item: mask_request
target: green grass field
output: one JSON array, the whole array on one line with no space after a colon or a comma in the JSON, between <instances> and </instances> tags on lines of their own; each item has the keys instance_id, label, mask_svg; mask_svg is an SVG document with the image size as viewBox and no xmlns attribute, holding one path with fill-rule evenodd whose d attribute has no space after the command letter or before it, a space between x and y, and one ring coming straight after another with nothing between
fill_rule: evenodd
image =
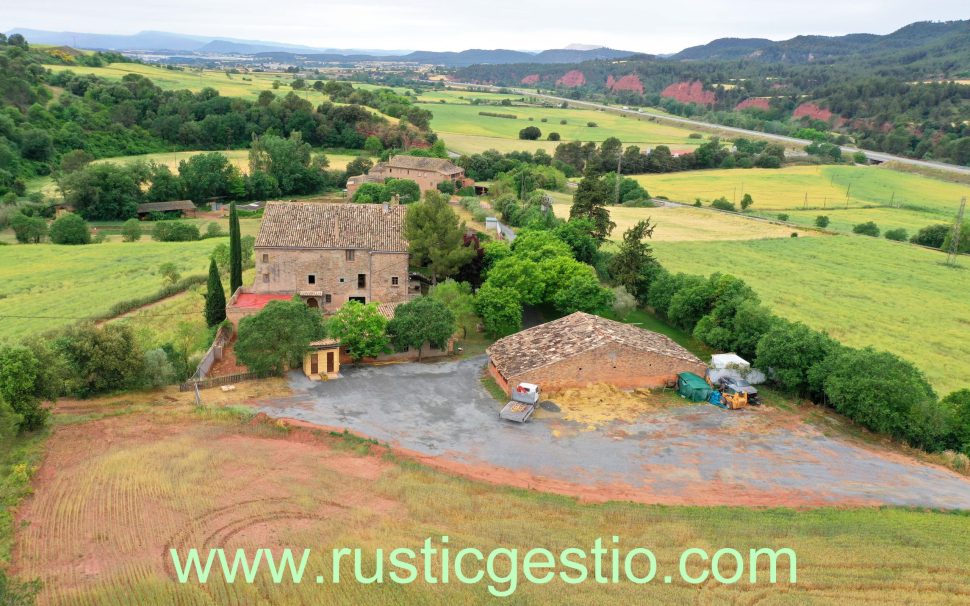
<instances>
[{"instance_id":1,"label":"green grass field","mask_svg":"<svg viewBox=\"0 0 970 606\"><path fill-rule=\"evenodd\" d=\"M69 70L79 74L90 74L113 80L119 80L127 74L132 73L147 77L155 84L164 90L176 90L185 89L197 92L207 87L215 88L221 95L247 98L254 101L262 91L269 90L279 95L285 95L292 90L289 85L293 78L293 74L279 73L265 73L228 74L220 70L199 70L195 69L173 70L151 65L132 63L113 63L103 67L50 65L44 66L54 71L62 71ZM309 89L301 91L293 91L315 104L329 99L323 94ZM273 82L281 82L279 89L273 89Z\"/></svg>"},{"instance_id":2,"label":"green grass field","mask_svg":"<svg viewBox=\"0 0 970 606\"><path fill-rule=\"evenodd\" d=\"M654 248L661 263L670 270L706 275L718 271L744 278L779 315L828 332L832 336L850 346L871 346L897 354L920 367L941 394L970 385L970 298L970 260L963 258L959 269L944 267L941 253L867 237L837 236L830 237L716 242L654 242Z\"/></svg>"},{"instance_id":3,"label":"green grass field","mask_svg":"<svg viewBox=\"0 0 970 606\"><path fill-rule=\"evenodd\" d=\"M692 131L678 127L659 124L646 117L627 117L586 109L544 107L534 104L522 104L522 95L504 95L496 93L477 93L462 91L435 91L423 93L419 98L420 105L433 113L432 127L448 144L449 148L462 153L473 153L492 148L502 151L545 149L550 152L559 143L544 141L549 132L559 132L563 141L589 141L600 142L610 137L617 137L626 144L635 144L643 148L664 144L676 150L691 150L699 141L688 137ZM523 141L518 139L518 132L527 126L537 126L542 132L542 141ZM483 105L471 105L472 98L491 100L511 99L513 106ZM482 116L478 112L488 112L517 115L516 119ZM597 127L586 126L590 122L595 122Z\"/></svg>"},{"instance_id":4,"label":"green grass field","mask_svg":"<svg viewBox=\"0 0 970 606\"><path fill-rule=\"evenodd\" d=\"M63 246L48 244L0 246L0 340L12 340L75 322L77 318L94 317L108 312L114 304L148 295L157 291L164 285L157 268L164 262L175 262L183 276L206 274L210 251L220 243L228 242L228 238L209 239L195 242L165 243L150 241L147 237L136 243L109 242L84 246ZM9 318L6 314L25 317Z\"/></svg>"}]
</instances>

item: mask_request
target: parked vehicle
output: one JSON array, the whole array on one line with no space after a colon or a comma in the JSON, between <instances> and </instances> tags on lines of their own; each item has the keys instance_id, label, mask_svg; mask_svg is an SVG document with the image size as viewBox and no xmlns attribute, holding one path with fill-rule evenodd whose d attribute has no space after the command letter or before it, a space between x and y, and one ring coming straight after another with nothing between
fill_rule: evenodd
<instances>
[{"instance_id":1,"label":"parked vehicle","mask_svg":"<svg viewBox=\"0 0 970 606\"><path fill-rule=\"evenodd\" d=\"M538 385L530 383L520 383L512 390L511 399L505 406L499 414L500 418L521 423L527 422L535 412L539 401L540 389Z\"/></svg>"}]
</instances>

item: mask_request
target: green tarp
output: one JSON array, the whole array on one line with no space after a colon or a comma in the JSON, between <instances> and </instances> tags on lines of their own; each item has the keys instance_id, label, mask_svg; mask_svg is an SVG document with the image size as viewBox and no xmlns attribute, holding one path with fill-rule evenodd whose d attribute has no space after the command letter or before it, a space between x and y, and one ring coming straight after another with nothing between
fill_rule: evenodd
<instances>
[{"instance_id":1,"label":"green tarp","mask_svg":"<svg viewBox=\"0 0 970 606\"><path fill-rule=\"evenodd\" d=\"M712 392L711 388L703 378L695 374L688 372L678 374L678 393L680 396L695 402L699 402L706 401Z\"/></svg>"}]
</instances>

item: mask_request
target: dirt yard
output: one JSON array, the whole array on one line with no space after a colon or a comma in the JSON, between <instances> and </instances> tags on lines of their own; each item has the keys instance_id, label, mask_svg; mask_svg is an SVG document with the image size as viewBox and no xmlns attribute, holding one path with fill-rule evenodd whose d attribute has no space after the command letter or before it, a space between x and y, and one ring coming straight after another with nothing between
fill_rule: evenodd
<instances>
[{"instance_id":1,"label":"dirt yard","mask_svg":"<svg viewBox=\"0 0 970 606\"><path fill-rule=\"evenodd\" d=\"M501 405L486 392L480 381L485 358L481 356L460 361L342 369L342 379L314 384L298 373L289 375L293 394L284 398L259 400L259 410L275 418L286 418L373 438L449 472L493 482L568 494L595 501L616 499L675 505L737 505L805 507L859 505L891 505L970 509L970 479L945 468L904 456L895 450L848 437L845 432L806 422L806 415L770 405L729 412L712 406L680 403L669 394L587 397L589 406L582 406L583 398L568 393L559 414L540 410L528 424L520 425L497 419Z\"/></svg>"}]
</instances>

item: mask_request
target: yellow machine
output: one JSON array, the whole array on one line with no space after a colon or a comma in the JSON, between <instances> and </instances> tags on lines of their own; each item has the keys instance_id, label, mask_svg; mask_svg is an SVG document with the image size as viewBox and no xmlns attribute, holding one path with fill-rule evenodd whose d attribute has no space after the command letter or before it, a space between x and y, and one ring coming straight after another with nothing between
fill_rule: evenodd
<instances>
[{"instance_id":1,"label":"yellow machine","mask_svg":"<svg viewBox=\"0 0 970 606\"><path fill-rule=\"evenodd\" d=\"M721 400L726 408L734 410L744 408L748 406L748 394L741 392L735 392L732 390L725 390L721 392Z\"/></svg>"}]
</instances>

